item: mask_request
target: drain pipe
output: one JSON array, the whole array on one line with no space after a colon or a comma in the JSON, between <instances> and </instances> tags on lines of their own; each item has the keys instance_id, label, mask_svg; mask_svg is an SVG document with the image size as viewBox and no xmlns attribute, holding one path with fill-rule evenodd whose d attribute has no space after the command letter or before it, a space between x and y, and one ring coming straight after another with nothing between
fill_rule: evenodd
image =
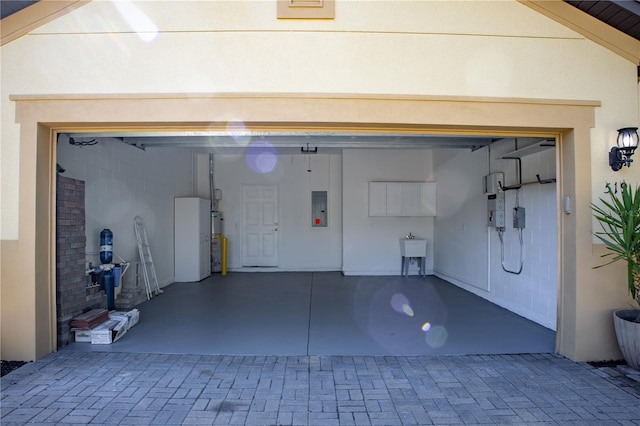
<instances>
[{"instance_id":1,"label":"drain pipe","mask_svg":"<svg viewBox=\"0 0 640 426\"><path fill-rule=\"evenodd\" d=\"M209 175L210 193L211 211L215 211L217 210L217 206L215 204L215 199L214 195L215 191L214 182L214 154L210 152L209 157Z\"/></svg>"}]
</instances>

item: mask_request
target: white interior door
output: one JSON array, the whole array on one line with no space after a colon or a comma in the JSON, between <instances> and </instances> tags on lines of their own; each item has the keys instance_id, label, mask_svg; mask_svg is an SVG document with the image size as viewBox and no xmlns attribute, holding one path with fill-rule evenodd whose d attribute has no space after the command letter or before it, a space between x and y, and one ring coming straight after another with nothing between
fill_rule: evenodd
<instances>
[{"instance_id":1,"label":"white interior door","mask_svg":"<svg viewBox=\"0 0 640 426\"><path fill-rule=\"evenodd\" d=\"M278 194L276 186L243 186L242 193L243 201L243 266L278 266Z\"/></svg>"}]
</instances>

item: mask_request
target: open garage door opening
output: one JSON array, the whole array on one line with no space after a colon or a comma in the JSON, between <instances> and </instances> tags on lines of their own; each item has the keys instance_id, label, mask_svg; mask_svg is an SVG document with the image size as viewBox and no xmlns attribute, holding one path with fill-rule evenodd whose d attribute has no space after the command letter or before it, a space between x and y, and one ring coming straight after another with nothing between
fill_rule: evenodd
<instances>
[{"instance_id":1,"label":"open garage door opening","mask_svg":"<svg viewBox=\"0 0 640 426\"><path fill-rule=\"evenodd\" d=\"M557 317L558 235L555 138L526 135L465 136L424 134L297 132L232 132L213 134L77 133L60 133L57 138L58 182L75 183L84 190L84 228L73 242L79 248L79 287L96 306L102 302L100 289L85 271L99 265L100 231L107 228L114 232L113 253L132 264L114 295L117 308L141 307L141 325L115 344L142 352L138 343L145 342L146 350L176 352L176 342L196 353L223 351L246 354L268 353L279 350L283 354L381 354L553 352ZM212 242L222 235L229 241L226 264L229 274L223 277L216 267L219 258L210 258L212 275L196 283L176 278L176 198L204 199L221 220L221 229L207 229ZM247 245L247 214L252 212L241 194L245 188L276 188L276 209L271 216L278 257L275 264L260 268L247 262L247 250L260 244ZM133 224L134 216L144 217L160 287L166 292L147 302ZM509 321L524 322L542 346L502 346L487 337L481 346L462 343L482 340L482 335L516 334ZM61 267L57 267L58 347L66 345L61 323L91 306L66 306ZM402 263L400 240L410 235L428 241L424 258L410 256ZM313 193L325 192L325 226L317 226ZM65 221L58 198L57 227ZM157 329L144 323L154 317ZM202 342L200 349L184 342ZM66 342L74 342L72 333L66 334ZM183 322L184 312L194 323ZM210 246L209 257L218 248ZM459 311L470 305L468 314Z\"/></svg>"}]
</instances>

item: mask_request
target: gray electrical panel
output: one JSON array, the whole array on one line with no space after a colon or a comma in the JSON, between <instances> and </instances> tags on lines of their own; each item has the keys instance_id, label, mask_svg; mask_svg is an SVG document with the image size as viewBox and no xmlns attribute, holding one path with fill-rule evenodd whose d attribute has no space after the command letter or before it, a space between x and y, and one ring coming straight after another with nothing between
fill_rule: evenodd
<instances>
[{"instance_id":1,"label":"gray electrical panel","mask_svg":"<svg viewBox=\"0 0 640 426\"><path fill-rule=\"evenodd\" d=\"M501 228L505 228L505 198L503 192L499 192L497 193L488 195L488 202L487 206L488 212L487 221L487 225L491 227Z\"/></svg>"},{"instance_id":2,"label":"gray electrical panel","mask_svg":"<svg viewBox=\"0 0 640 426\"><path fill-rule=\"evenodd\" d=\"M328 227L327 220L327 191L312 191L311 200L311 223L312 227Z\"/></svg>"}]
</instances>

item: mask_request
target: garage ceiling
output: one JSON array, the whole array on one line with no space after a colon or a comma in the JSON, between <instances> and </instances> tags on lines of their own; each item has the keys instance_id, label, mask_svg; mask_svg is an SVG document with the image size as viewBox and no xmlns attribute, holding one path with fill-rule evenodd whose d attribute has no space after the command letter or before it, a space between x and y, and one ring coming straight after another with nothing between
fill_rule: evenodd
<instances>
[{"instance_id":1,"label":"garage ceiling","mask_svg":"<svg viewBox=\"0 0 640 426\"><path fill-rule=\"evenodd\" d=\"M327 153L338 153L344 148L403 149L421 149L452 148L476 150L488 145L493 141L502 137L410 134L392 133L310 132L275 132L255 131L233 132L219 131L221 132L203 132L199 134L180 132L157 134L133 133L129 134L117 133L103 133L95 134L87 133L59 134L58 143L66 142L76 145L87 145L96 142L116 139L131 146L144 150L151 148L178 147L206 151L214 151L224 153L232 153L240 149L245 150L248 146L277 148L279 152L292 154ZM540 138L527 138L527 142L540 140Z\"/></svg>"},{"instance_id":2,"label":"garage ceiling","mask_svg":"<svg viewBox=\"0 0 640 426\"><path fill-rule=\"evenodd\" d=\"M264 141L277 148L299 148L301 152L316 148L411 148L409 149L448 147L478 149L489 144L492 139L485 137L466 137L422 135L390 134L386 133L376 134L344 133L270 133L261 132L240 136L230 136L225 134L205 136L180 136L180 145L185 147L198 148L207 148L213 146L219 148L230 148L237 147L239 143L250 138L254 143ZM151 138L135 137L122 138L124 142L137 147L159 147L169 144L175 145L175 137L166 136L156 137Z\"/></svg>"}]
</instances>

